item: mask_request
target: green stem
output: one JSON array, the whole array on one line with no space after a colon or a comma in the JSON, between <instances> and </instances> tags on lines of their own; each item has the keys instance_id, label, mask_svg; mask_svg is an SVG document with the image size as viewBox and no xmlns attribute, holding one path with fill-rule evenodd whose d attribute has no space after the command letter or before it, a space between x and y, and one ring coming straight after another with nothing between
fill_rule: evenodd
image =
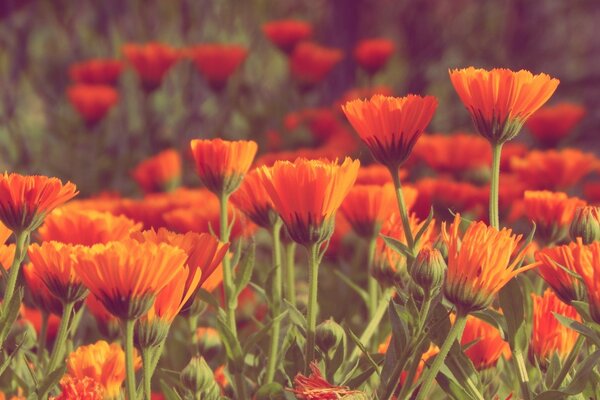
<instances>
[{"instance_id":1,"label":"green stem","mask_svg":"<svg viewBox=\"0 0 600 400\"><path fill-rule=\"evenodd\" d=\"M426 398L433 385L434 380L442 366L452 346L456 340L460 340L464 328L466 323L467 314L462 312L459 310L456 315L456 319L449 332L438 354L436 355L432 364L427 371L425 375L419 392L416 400L422 400Z\"/></svg>"},{"instance_id":2,"label":"green stem","mask_svg":"<svg viewBox=\"0 0 600 400\"><path fill-rule=\"evenodd\" d=\"M521 391L522 398L525 400L531 400L531 395L528 383L529 379L523 355L520 351L512 350L512 361L516 371L519 379L519 383Z\"/></svg>"},{"instance_id":3,"label":"green stem","mask_svg":"<svg viewBox=\"0 0 600 400\"><path fill-rule=\"evenodd\" d=\"M278 317L281 311L282 295L282 279L281 256L280 231L283 223L279 219L273 224L272 231L272 254L273 260L272 282L270 290L271 304L271 317L274 321ZM273 382L275 374L278 356L279 339L281 327L281 322L278 318L272 325L270 339L270 346L268 362L266 373L266 384Z\"/></svg>"},{"instance_id":4,"label":"green stem","mask_svg":"<svg viewBox=\"0 0 600 400\"><path fill-rule=\"evenodd\" d=\"M237 300L235 297L235 290L233 278L233 272L228 252L223 259L223 279L225 295L227 322L230 329L234 336L237 337L237 326L235 316L235 309L237 305ZM229 195L225 194L220 194L220 241L224 243L228 243L230 238L229 235L228 216L227 212Z\"/></svg>"},{"instance_id":5,"label":"green stem","mask_svg":"<svg viewBox=\"0 0 600 400\"><path fill-rule=\"evenodd\" d=\"M242 374L236 372L234 375L235 385L236 385L237 393L239 399L246 399L248 398L246 394L246 386Z\"/></svg>"},{"instance_id":6,"label":"green stem","mask_svg":"<svg viewBox=\"0 0 600 400\"><path fill-rule=\"evenodd\" d=\"M134 330L135 320L124 320L125 340L125 351L126 373L126 387L128 396L127 397L128 400L136 400L136 382L134 364Z\"/></svg>"},{"instance_id":7,"label":"green stem","mask_svg":"<svg viewBox=\"0 0 600 400\"><path fill-rule=\"evenodd\" d=\"M309 293L307 309L307 333L305 361L306 361L305 373L308 373L310 364L315 359L315 343L316 331L317 309L318 271L319 265L318 254L321 243L309 245L307 249L309 254L309 274L308 278L309 282Z\"/></svg>"},{"instance_id":8,"label":"green stem","mask_svg":"<svg viewBox=\"0 0 600 400\"><path fill-rule=\"evenodd\" d=\"M413 252L412 257L415 257L414 250L415 245L414 240L410 226L408 212L404 198L401 185L398 168L392 168L390 170L395 188L396 196L399 210L403 226L403 229L406 237L408 248Z\"/></svg>"},{"instance_id":9,"label":"green stem","mask_svg":"<svg viewBox=\"0 0 600 400\"><path fill-rule=\"evenodd\" d=\"M38 353L37 355L38 365L41 365L42 360L44 352L46 348L46 340L48 327L49 315L47 312L43 311L42 314L42 318L41 325L40 334L38 338L38 350L37 348Z\"/></svg>"},{"instance_id":10,"label":"green stem","mask_svg":"<svg viewBox=\"0 0 600 400\"><path fill-rule=\"evenodd\" d=\"M285 245L286 261L285 267L286 277L286 298L290 304L296 307L297 303L296 304L295 271L295 258L296 242L291 241Z\"/></svg>"},{"instance_id":11,"label":"green stem","mask_svg":"<svg viewBox=\"0 0 600 400\"><path fill-rule=\"evenodd\" d=\"M71 315L73 311L74 303L70 302L63 305L63 311L62 316L57 335L54 345L46 371L46 376L49 376L57 367L59 363L60 358L64 351L65 344L68 334L70 323Z\"/></svg>"},{"instance_id":12,"label":"green stem","mask_svg":"<svg viewBox=\"0 0 600 400\"><path fill-rule=\"evenodd\" d=\"M369 304L368 302L369 319L373 318L377 308L378 300L379 288L378 283L371 274L372 272L375 255L376 243L376 236L369 239L368 244L368 252L367 271L368 286Z\"/></svg>"},{"instance_id":13,"label":"green stem","mask_svg":"<svg viewBox=\"0 0 600 400\"><path fill-rule=\"evenodd\" d=\"M559 373L552 384L550 388L552 390L558 389L564 380L576 360L579 353L584 342L584 335L579 335L575 344L572 350L569 354L565 360Z\"/></svg>"},{"instance_id":14,"label":"green stem","mask_svg":"<svg viewBox=\"0 0 600 400\"><path fill-rule=\"evenodd\" d=\"M151 381L153 373L152 362L154 357L152 355L155 348L147 347L142 349L143 375L144 399L149 400L151 399Z\"/></svg>"},{"instance_id":15,"label":"green stem","mask_svg":"<svg viewBox=\"0 0 600 400\"><path fill-rule=\"evenodd\" d=\"M500 167L502 144L492 144L492 151L493 155L491 176L489 206L489 220L492 227L499 229L499 220L498 197L499 189Z\"/></svg>"},{"instance_id":16,"label":"green stem","mask_svg":"<svg viewBox=\"0 0 600 400\"><path fill-rule=\"evenodd\" d=\"M15 290L22 263L28 248L30 235L29 231L19 231L21 232L14 231L15 239L15 249L14 258L9 270L2 307L2 317L7 312ZM14 321L8 321L11 326Z\"/></svg>"}]
</instances>

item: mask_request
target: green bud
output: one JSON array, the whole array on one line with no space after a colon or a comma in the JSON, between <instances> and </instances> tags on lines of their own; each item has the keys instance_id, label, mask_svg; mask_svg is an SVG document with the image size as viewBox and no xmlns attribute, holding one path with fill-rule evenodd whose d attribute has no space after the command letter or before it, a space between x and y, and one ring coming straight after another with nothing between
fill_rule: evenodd
<instances>
[{"instance_id":1,"label":"green bud","mask_svg":"<svg viewBox=\"0 0 600 400\"><path fill-rule=\"evenodd\" d=\"M575 209L574 217L571 223L569 232L572 240L575 240L580 237L584 244L590 244L596 241L600 240L600 207L590 206L586 206Z\"/></svg>"},{"instance_id":2,"label":"green bud","mask_svg":"<svg viewBox=\"0 0 600 400\"><path fill-rule=\"evenodd\" d=\"M196 394L210 391L214 385L216 385L213 372L206 362L203 357L192 357L192 358L186 367L180 372L180 379L183 385L193 393Z\"/></svg>"},{"instance_id":3,"label":"green bud","mask_svg":"<svg viewBox=\"0 0 600 400\"><path fill-rule=\"evenodd\" d=\"M411 272L411 276L416 284L417 284L426 292L430 292L440 288L444 280L447 266L442 255L436 248L424 247L419 253L413 265Z\"/></svg>"},{"instance_id":4,"label":"green bud","mask_svg":"<svg viewBox=\"0 0 600 400\"><path fill-rule=\"evenodd\" d=\"M322 352L326 354L335 352L335 351L343 340L345 340L345 332L343 328L332 319L328 319L317 326L315 336L316 343Z\"/></svg>"}]
</instances>

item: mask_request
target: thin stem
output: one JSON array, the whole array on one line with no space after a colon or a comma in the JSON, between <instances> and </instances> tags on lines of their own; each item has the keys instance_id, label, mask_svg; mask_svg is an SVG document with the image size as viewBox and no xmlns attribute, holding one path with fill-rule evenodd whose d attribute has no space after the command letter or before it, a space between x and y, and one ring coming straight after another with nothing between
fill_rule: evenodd
<instances>
[{"instance_id":1,"label":"thin stem","mask_svg":"<svg viewBox=\"0 0 600 400\"><path fill-rule=\"evenodd\" d=\"M492 227L499 229L499 220L498 197L499 189L500 167L500 163L502 147L502 144L492 144L492 150L493 156L490 187L489 212L489 220Z\"/></svg>"},{"instance_id":2,"label":"thin stem","mask_svg":"<svg viewBox=\"0 0 600 400\"><path fill-rule=\"evenodd\" d=\"M525 400L531 400L531 395L528 384L529 379L523 355L520 351L512 350L512 361L516 371L519 379L519 383L521 391L522 398Z\"/></svg>"},{"instance_id":3,"label":"thin stem","mask_svg":"<svg viewBox=\"0 0 600 400\"><path fill-rule=\"evenodd\" d=\"M283 223L279 219L273 224L272 231L272 254L273 260L272 282L270 290L271 304L271 317L273 320L277 318L281 312L282 294L282 279L281 256L280 231ZM270 383L274 380L278 356L279 339L281 327L281 321L277 320L272 324L270 339L270 346L268 362L266 373L266 383Z\"/></svg>"},{"instance_id":4,"label":"thin stem","mask_svg":"<svg viewBox=\"0 0 600 400\"><path fill-rule=\"evenodd\" d=\"M151 367L153 358L152 354L156 348L147 347L142 349L143 375L144 399L149 400L151 399L151 382L153 371Z\"/></svg>"},{"instance_id":5,"label":"thin stem","mask_svg":"<svg viewBox=\"0 0 600 400\"><path fill-rule=\"evenodd\" d=\"M43 311L42 314L42 320L41 325L40 334L38 338L38 353L37 355L38 365L41 365L41 363L46 346L46 340L48 327L49 315L47 312Z\"/></svg>"},{"instance_id":6,"label":"thin stem","mask_svg":"<svg viewBox=\"0 0 600 400\"><path fill-rule=\"evenodd\" d=\"M59 363L60 358L63 352L65 344L68 334L70 323L71 315L73 311L74 303L70 302L63 305L63 311L62 316L57 335L54 345L46 371L47 376L51 374L55 370Z\"/></svg>"},{"instance_id":7,"label":"thin stem","mask_svg":"<svg viewBox=\"0 0 600 400\"><path fill-rule=\"evenodd\" d=\"M312 244L307 249L309 253L309 293L307 309L307 321L308 325L307 330L306 351L305 358L306 362L305 373L308 373L310 364L315 359L315 341L316 331L317 309L318 269L319 265L318 254L320 244Z\"/></svg>"},{"instance_id":8,"label":"thin stem","mask_svg":"<svg viewBox=\"0 0 600 400\"><path fill-rule=\"evenodd\" d=\"M368 259L367 263L368 289L368 295L369 301L368 303L369 319L372 319L377 309L379 289L378 282L374 278L371 273L372 272L375 255L376 243L376 237L374 237L369 239L368 244Z\"/></svg>"},{"instance_id":9,"label":"thin stem","mask_svg":"<svg viewBox=\"0 0 600 400\"><path fill-rule=\"evenodd\" d=\"M552 390L558 389L564 380L576 360L579 353L584 342L584 335L579 335L575 344L572 350L569 354L565 360L559 373L552 384L550 388Z\"/></svg>"},{"instance_id":10,"label":"thin stem","mask_svg":"<svg viewBox=\"0 0 600 400\"><path fill-rule=\"evenodd\" d=\"M413 253L412 256L415 257L414 250L415 245L414 240L410 226L407 207L405 202L400 180L398 168L392 168L390 170L395 188L396 196L399 210L408 247Z\"/></svg>"},{"instance_id":11,"label":"thin stem","mask_svg":"<svg viewBox=\"0 0 600 400\"><path fill-rule=\"evenodd\" d=\"M223 279L225 295L226 311L228 326L235 337L237 337L237 328L235 316L235 309L237 304L237 300L235 297L235 292L232 268L228 252L223 259ZM228 243L230 238L229 235L228 216L227 212L229 195L225 194L220 194L220 240L224 243Z\"/></svg>"},{"instance_id":12,"label":"thin stem","mask_svg":"<svg viewBox=\"0 0 600 400\"><path fill-rule=\"evenodd\" d=\"M291 241L285 245L286 261L285 267L286 281L286 300L296 308L296 299L295 276L295 258L296 242Z\"/></svg>"},{"instance_id":13,"label":"thin stem","mask_svg":"<svg viewBox=\"0 0 600 400\"><path fill-rule=\"evenodd\" d=\"M9 270L3 302L2 309L2 316L4 316L7 311L13 296L23 260L25 256L29 243L29 239L30 235L29 231L24 231L16 232L15 230L15 251L14 258ZM7 322L12 325L13 320Z\"/></svg>"},{"instance_id":14,"label":"thin stem","mask_svg":"<svg viewBox=\"0 0 600 400\"><path fill-rule=\"evenodd\" d=\"M134 364L134 330L135 320L127 320L124 322L125 328L125 351L126 373L126 387L128 396L128 400L136 400L136 384Z\"/></svg>"}]
</instances>

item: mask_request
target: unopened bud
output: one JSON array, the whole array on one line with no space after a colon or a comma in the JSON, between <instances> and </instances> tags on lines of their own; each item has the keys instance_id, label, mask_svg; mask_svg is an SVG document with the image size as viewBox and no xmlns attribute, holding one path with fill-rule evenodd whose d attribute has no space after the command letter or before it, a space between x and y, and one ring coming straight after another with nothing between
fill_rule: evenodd
<instances>
[{"instance_id":1,"label":"unopened bud","mask_svg":"<svg viewBox=\"0 0 600 400\"><path fill-rule=\"evenodd\" d=\"M570 226L570 235L572 240L575 240L580 237L584 244L590 244L596 241L600 240L600 208L593 206L586 206L579 208L575 211L573 219Z\"/></svg>"},{"instance_id":2,"label":"unopened bud","mask_svg":"<svg viewBox=\"0 0 600 400\"><path fill-rule=\"evenodd\" d=\"M429 247L424 247L419 253L411 270L411 276L415 282L427 292L440 288L444 281L446 270L446 264L442 255L437 249Z\"/></svg>"},{"instance_id":3,"label":"unopened bud","mask_svg":"<svg viewBox=\"0 0 600 400\"><path fill-rule=\"evenodd\" d=\"M206 362L203 357L193 357L188 364L181 372L180 377L182 384L194 394L206 392L210 390L215 384L213 372Z\"/></svg>"},{"instance_id":4,"label":"unopened bud","mask_svg":"<svg viewBox=\"0 0 600 400\"><path fill-rule=\"evenodd\" d=\"M316 331L316 343L323 353L327 354L336 350L340 344L345 338L345 331L341 326L332 319L328 319L317 326Z\"/></svg>"}]
</instances>

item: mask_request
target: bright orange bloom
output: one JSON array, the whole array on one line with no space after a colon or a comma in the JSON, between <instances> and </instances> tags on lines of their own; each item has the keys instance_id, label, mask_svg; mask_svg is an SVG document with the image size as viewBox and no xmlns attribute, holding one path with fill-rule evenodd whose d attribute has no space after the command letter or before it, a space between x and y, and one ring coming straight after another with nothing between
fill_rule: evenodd
<instances>
[{"instance_id":1,"label":"bright orange bloom","mask_svg":"<svg viewBox=\"0 0 600 400\"><path fill-rule=\"evenodd\" d=\"M579 239L577 245L573 250L577 272L583 279L587 294L587 298L589 303L589 309L591 317L596 323L600 323L600 242L597 241L584 246Z\"/></svg>"},{"instance_id":2,"label":"bright orange bloom","mask_svg":"<svg viewBox=\"0 0 600 400\"><path fill-rule=\"evenodd\" d=\"M432 96L424 96L410 95L400 98L375 95L369 100L353 100L342 106L343 111L351 124L368 147L376 160L391 169L397 169L409 156L416 142L432 118L437 106L437 100Z\"/></svg>"},{"instance_id":3,"label":"bright orange bloom","mask_svg":"<svg viewBox=\"0 0 600 400\"><path fill-rule=\"evenodd\" d=\"M246 175L239 189L231 196L231 202L249 218L253 222L257 225L262 227L268 229L274 224L278 217L274 210L274 206L272 201L260 178L260 174L258 170L254 169Z\"/></svg>"},{"instance_id":4,"label":"bright orange bloom","mask_svg":"<svg viewBox=\"0 0 600 400\"><path fill-rule=\"evenodd\" d=\"M557 320L554 313L564 316L577 321L581 321L580 317L575 308L564 303L559 299L551 289L546 289L542 297L532 293L533 307L533 324L531 340L530 352L535 358L542 369L545 371L555 353L560 359L564 359L572 350L579 334L574 330L565 326Z\"/></svg>"},{"instance_id":5,"label":"bright orange bloom","mask_svg":"<svg viewBox=\"0 0 600 400\"><path fill-rule=\"evenodd\" d=\"M121 390L121 386L125 378L125 354L120 345L116 343L109 344L105 341L101 340L93 344L78 347L74 352L70 353L66 360L67 368L67 376L74 379L83 379L86 377L90 378L99 383L105 391L105 396L110 399L116 399L120 394ZM141 365L141 359L137 355L134 360L134 364L138 369Z\"/></svg>"},{"instance_id":6,"label":"bright orange bloom","mask_svg":"<svg viewBox=\"0 0 600 400\"><path fill-rule=\"evenodd\" d=\"M0 264L3 269L0 269L0 277L3 273L3 270L7 270L10 268L14 260L15 251L16 245L12 244L7 245L3 244L0 247Z\"/></svg>"},{"instance_id":7,"label":"bright orange bloom","mask_svg":"<svg viewBox=\"0 0 600 400\"><path fill-rule=\"evenodd\" d=\"M285 19L268 22L262 25L262 30L266 37L275 45L286 54L290 54L294 49L298 43L308 39L312 36L313 31L311 23L299 20Z\"/></svg>"},{"instance_id":8,"label":"bright orange bloom","mask_svg":"<svg viewBox=\"0 0 600 400\"><path fill-rule=\"evenodd\" d=\"M47 216L39 230L40 237L42 241L55 241L68 244L88 246L101 243L107 243L111 241L117 241L129 237L130 233L141 230L141 224L134 221L124 216L116 216L107 212L100 212L88 210L70 210L68 207L55 210Z\"/></svg>"},{"instance_id":9,"label":"bright orange bloom","mask_svg":"<svg viewBox=\"0 0 600 400\"><path fill-rule=\"evenodd\" d=\"M122 51L124 56L136 71L145 90L150 92L156 89L161 85L165 75L181 56L179 51L165 44L153 42L142 45L134 44L127 44L123 46Z\"/></svg>"},{"instance_id":10,"label":"bright orange bloom","mask_svg":"<svg viewBox=\"0 0 600 400\"><path fill-rule=\"evenodd\" d=\"M290 66L291 74L302 87L310 88L323 80L329 73L343 58L343 54L341 50L333 48L327 48L311 42L302 42L297 45L291 55L290 60Z\"/></svg>"},{"instance_id":11,"label":"bright orange bloom","mask_svg":"<svg viewBox=\"0 0 600 400\"><path fill-rule=\"evenodd\" d=\"M598 160L593 153L585 153L575 149L564 149L559 151L554 150L544 151L532 151L522 158L515 158L511 159L511 168L531 189L544 190L566 190L576 185L587 175L593 171L598 167Z\"/></svg>"},{"instance_id":12,"label":"bright orange bloom","mask_svg":"<svg viewBox=\"0 0 600 400\"><path fill-rule=\"evenodd\" d=\"M77 272L83 282L95 296L99 299L109 312L123 320L129 320L136 319L145 314L152 305L157 294L177 276L186 272L184 267L188 257L183 250L163 243L159 244L148 242L141 243L135 240L122 240L124 241L93 245L88 252L79 256L79 261L75 266Z\"/></svg>"},{"instance_id":13,"label":"bright orange bloom","mask_svg":"<svg viewBox=\"0 0 600 400\"><path fill-rule=\"evenodd\" d=\"M561 192L539 191L525 191L524 196L524 205L527 218L534 221L542 238L548 242L555 242L561 240L567 233L576 209L586 205L586 202L576 197L569 198L566 193Z\"/></svg>"},{"instance_id":14,"label":"bright orange bloom","mask_svg":"<svg viewBox=\"0 0 600 400\"><path fill-rule=\"evenodd\" d=\"M169 149L159 153L152 157L146 159L137 165L132 172L133 177L144 193L160 192L173 190L179 186L181 179L182 162L179 153L173 149Z\"/></svg>"},{"instance_id":15,"label":"bright orange bloom","mask_svg":"<svg viewBox=\"0 0 600 400\"><path fill-rule=\"evenodd\" d=\"M60 382L61 393L54 398L50 397L54 400L103 400L105 390L101 383L92 378L86 376L82 378L74 378L67 375Z\"/></svg>"},{"instance_id":16,"label":"bright orange bloom","mask_svg":"<svg viewBox=\"0 0 600 400\"><path fill-rule=\"evenodd\" d=\"M69 87L67 93L68 99L87 124L91 126L99 122L108 112L112 108L116 105L119 99L119 94L113 87L105 85L98 85L76 84Z\"/></svg>"},{"instance_id":17,"label":"bright orange bloom","mask_svg":"<svg viewBox=\"0 0 600 400\"><path fill-rule=\"evenodd\" d=\"M369 98L375 95L392 96L394 91L388 86L382 85L377 86L363 87L358 87L352 88L344 92L340 97L333 105L333 109L338 112L342 112L342 106L348 102L360 98Z\"/></svg>"},{"instance_id":18,"label":"bright orange bloom","mask_svg":"<svg viewBox=\"0 0 600 400\"><path fill-rule=\"evenodd\" d=\"M23 275L25 280L26 286L35 306L46 313L53 314L60 316L62 315L62 302L50 292L45 284L35 272L34 274L32 267L27 264L23 269Z\"/></svg>"},{"instance_id":19,"label":"bright orange bloom","mask_svg":"<svg viewBox=\"0 0 600 400\"><path fill-rule=\"evenodd\" d=\"M85 61L72 64L69 69L69 75L72 80L77 83L91 85L106 85L115 86L118 82L119 78L124 66L122 62L118 60L108 59L91 59Z\"/></svg>"},{"instance_id":20,"label":"bright orange bloom","mask_svg":"<svg viewBox=\"0 0 600 400\"><path fill-rule=\"evenodd\" d=\"M76 186L70 182L63 184L59 179L42 176L26 176L15 173L8 174L4 173L0 178L0 221L10 229L17 232L25 230L32 231L39 227L48 213L77 195Z\"/></svg>"},{"instance_id":21,"label":"bright orange bloom","mask_svg":"<svg viewBox=\"0 0 600 400\"><path fill-rule=\"evenodd\" d=\"M378 38L374 39L366 39L359 41L354 50L354 57L358 64L367 72L372 75L376 73L385 66L395 50L395 45L393 41L385 38Z\"/></svg>"},{"instance_id":22,"label":"bright orange bloom","mask_svg":"<svg viewBox=\"0 0 600 400\"><path fill-rule=\"evenodd\" d=\"M226 141L221 139L203 140L197 139L191 141L191 147L196 165L198 174L202 182L209 190L218 195L223 194L232 194L239 186L244 176L248 171L256 154L258 147L256 142L252 141Z\"/></svg>"},{"instance_id":23,"label":"bright orange bloom","mask_svg":"<svg viewBox=\"0 0 600 400\"><path fill-rule=\"evenodd\" d=\"M483 168L487 169L491 163L492 159L492 153L488 142L480 136L459 132L448 135L443 134L427 135L423 135L421 139L416 143L414 150L415 157L422 160L430 167L438 172L448 172L459 176L474 170Z\"/></svg>"},{"instance_id":24,"label":"bright orange bloom","mask_svg":"<svg viewBox=\"0 0 600 400\"><path fill-rule=\"evenodd\" d=\"M549 99L557 88L559 81L545 74L533 75L530 71L522 70L516 72L506 69L494 69L490 71L471 67L464 69L449 70L450 78L455 89L468 111L478 132L492 143L503 143L515 137L521 129L525 121Z\"/></svg>"},{"instance_id":25,"label":"bright orange bloom","mask_svg":"<svg viewBox=\"0 0 600 400\"><path fill-rule=\"evenodd\" d=\"M510 229L505 228L499 230L479 221L471 223L462 237L459 233L459 227L461 223L460 214L457 213L448 233L446 229L446 222L442 224L442 234L448 245L448 266L444 291L446 298L458 308L459 312L470 312L487 308L493 300L495 295L514 277L520 273L538 266L538 262L519 267L527 252L529 246L521 250L518 254L514 255L519 247L522 235L514 235Z\"/></svg>"},{"instance_id":26,"label":"bright orange bloom","mask_svg":"<svg viewBox=\"0 0 600 400\"><path fill-rule=\"evenodd\" d=\"M465 353L473 363L475 367L479 371L494 367L501 356L508 358L510 354L509 344L503 340L497 328L473 316L468 316L461 340L461 346L469 346L465 351Z\"/></svg>"},{"instance_id":27,"label":"bright orange bloom","mask_svg":"<svg viewBox=\"0 0 600 400\"><path fill-rule=\"evenodd\" d=\"M187 51L188 56L192 59L198 71L208 82L213 89L220 90L224 88L230 78L240 67L246 58L248 51L243 46L230 44L201 44L190 48Z\"/></svg>"},{"instance_id":28,"label":"bright orange bloom","mask_svg":"<svg viewBox=\"0 0 600 400\"><path fill-rule=\"evenodd\" d=\"M345 386L335 386L329 383L322 375L316 362L312 362L310 365L311 373L308 377L298 373L294 379L294 388L289 390L295 394L297 399L304 400L335 400L360 394L363 392L351 390Z\"/></svg>"},{"instance_id":29,"label":"bright orange bloom","mask_svg":"<svg viewBox=\"0 0 600 400\"><path fill-rule=\"evenodd\" d=\"M566 245L551 247L540 250L535 253L535 260L541 263L537 270L540 275L551 287L562 301L569 304L574 300L581 301L585 299L585 290L581 281L565 271L565 269L574 273L578 273L574 255L575 250L579 245L575 243L571 243Z\"/></svg>"},{"instance_id":30,"label":"bright orange bloom","mask_svg":"<svg viewBox=\"0 0 600 400\"><path fill-rule=\"evenodd\" d=\"M311 160L299 158L295 162L283 161L278 161L270 168L263 166L258 170L265 188L269 194L277 211L287 228L290 237L298 243L305 245L326 241L331 236L335 214L354 183L360 165L359 161L346 158L342 164L318 160Z\"/></svg>"},{"instance_id":31,"label":"bright orange bloom","mask_svg":"<svg viewBox=\"0 0 600 400\"><path fill-rule=\"evenodd\" d=\"M526 123L527 128L535 138L546 146L551 147L555 146L572 132L574 127L579 123L586 113L585 108L581 105L569 103L561 103L554 106L547 106L542 108L533 114Z\"/></svg>"}]
</instances>

